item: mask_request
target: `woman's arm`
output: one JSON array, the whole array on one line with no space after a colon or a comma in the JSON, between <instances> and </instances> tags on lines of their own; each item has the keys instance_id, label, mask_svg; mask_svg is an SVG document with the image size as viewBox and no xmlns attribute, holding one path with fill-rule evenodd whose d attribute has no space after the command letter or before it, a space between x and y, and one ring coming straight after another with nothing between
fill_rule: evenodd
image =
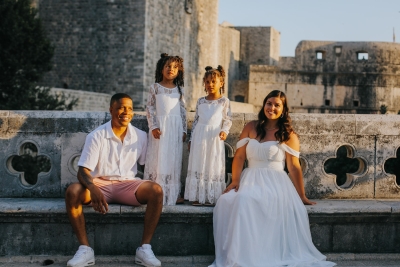
<instances>
[{"instance_id":1,"label":"woman's arm","mask_svg":"<svg viewBox=\"0 0 400 267\"><path fill-rule=\"evenodd\" d=\"M305 193L304 184L301 166L300 163L299 158L287 152L286 153L286 159L287 167L289 171L289 176L293 183L296 189L298 194L305 205L313 205L317 203L311 201L306 197ZM297 151L300 151L300 144L298 136L296 134L292 133L289 140L286 143L289 147Z\"/></svg>"},{"instance_id":2,"label":"woman's arm","mask_svg":"<svg viewBox=\"0 0 400 267\"><path fill-rule=\"evenodd\" d=\"M225 189L224 193L226 193L233 189L237 192L239 188L240 178L246 158L246 150L247 144L237 149L235 153L232 165L232 181L230 185ZM250 137L251 131L255 130L254 129L254 122L249 122L244 128L240 136L240 140L247 137Z\"/></svg>"}]
</instances>

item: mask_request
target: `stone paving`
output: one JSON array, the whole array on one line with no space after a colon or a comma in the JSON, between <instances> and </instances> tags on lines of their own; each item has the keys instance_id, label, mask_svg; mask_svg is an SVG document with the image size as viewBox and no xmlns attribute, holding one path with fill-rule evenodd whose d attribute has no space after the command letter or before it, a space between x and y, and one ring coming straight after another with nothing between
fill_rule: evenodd
<instances>
[{"instance_id":1,"label":"stone paving","mask_svg":"<svg viewBox=\"0 0 400 267\"><path fill-rule=\"evenodd\" d=\"M362 266L365 267L400 267L400 254L358 254L344 253L342 254L327 254L328 259L337 263L337 266L356 267ZM21 267L30 266L28 267L45 266L57 267L66 266L67 261L70 257L66 256L18 256L14 257L0 257L0 267ZM163 262L162 267L207 267L212 262L213 258L212 256L189 256L185 257L158 257ZM99 267L141 267L133 263L133 256L96 256L96 266Z\"/></svg>"}]
</instances>

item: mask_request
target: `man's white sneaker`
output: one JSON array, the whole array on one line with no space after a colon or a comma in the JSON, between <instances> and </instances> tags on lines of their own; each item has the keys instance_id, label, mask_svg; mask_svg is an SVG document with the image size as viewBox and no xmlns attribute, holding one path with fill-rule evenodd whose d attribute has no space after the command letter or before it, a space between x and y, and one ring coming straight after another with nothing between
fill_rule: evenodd
<instances>
[{"instance_id":1,"label":"man's white sneaker","mask_svg":"<svg viewBox=\"0 0 400 267\"><path fill-rule=\"evenodd\" d=\"M75 254L73 258L67 262L67 266L70 267L83 267L90 266L95 264L95 260L94 253L93 249L87 246L84 245L80 245L78 250Z\"/></svg>"},{"instance_id":2,"label":"man's white sneaker","mask_svg":"<svg viewBox=\"0 0 400 267\"><path fill-rule=\"evenodd\" d=\"M139 246L136 251L135 262L137 264L148 267L159 267L161 266L161 262L156 258L151 248L151 245L147 244L143 244L140 248Z\"/></svg>"}]
</instances>

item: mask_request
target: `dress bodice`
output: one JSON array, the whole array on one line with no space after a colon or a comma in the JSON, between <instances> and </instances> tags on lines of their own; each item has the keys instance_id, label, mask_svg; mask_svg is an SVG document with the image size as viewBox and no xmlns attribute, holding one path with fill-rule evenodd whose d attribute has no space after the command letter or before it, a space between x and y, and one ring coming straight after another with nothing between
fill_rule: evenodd
<instances>
[{"instance_id":1,"label":"dress bodice","mask_svg":"<svg viewBox=\"0 0 400 267\"><path fill-rule=\"evenodd\" d=\"M283 170L285 165L286 152L298 157L300 153L291 148L285 144L281 144L277 141L268 141L260 143L255 139L245 138L240 140L237 144L237 148L241 147L247 144L246 152L249 168L267 168L277 170Z\"/></svg>"},{"instance_id":2,"label":"dress bodice","mask_svg":"<svg viewBox=\"0 0 400 267\"><path fill-rule=\"evenodd\" d=\"M198 107L199 123L209 125L220 125L222 120L223 109L223 105L215 105L203 104Z\"/></svg>"}]
</instances>

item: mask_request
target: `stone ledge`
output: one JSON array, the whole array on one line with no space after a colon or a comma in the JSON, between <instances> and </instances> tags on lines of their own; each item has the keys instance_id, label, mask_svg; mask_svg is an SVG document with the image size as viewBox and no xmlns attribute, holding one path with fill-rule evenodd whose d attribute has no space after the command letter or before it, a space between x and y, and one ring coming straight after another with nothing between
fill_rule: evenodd
<instances>
[{"instance_id":1,"label":"stone ledge","mask_svg":"<svg viewBox=\"0 0 400 267\"><path fill-rule=\"evenodd\" d=\"M328 253L400 253L400 200L375 199L373 200L317 200L318 205L306 207L309 215L310 228L314 244L321 252ZM0 256L27 255L72 255L79 245L73 232L65 210L64 199L60 198L0 198L0 243ZM152 242L156 254L162 256L214 255L213 227L213 207L194 207L189 205L165 206ZM98 214L90 207L84 207L88 238L90 243L98 255L132 255L132 248L140 244L143 228L143 221L145 206L139 207L134 207L112 204L109 208L109 213L105 215Z\"/></svg>"},{"instance_id":2,"label":"stone ledge","mask_svg":"<svg viewBox=\"0 0 400 267\"><path fill-rule=\"evenodd\" d=\"M314 200L318 204L313 206L306 206L309 215L316 214L396 214L400 215L400 200L381 199L369 200ZM48 213L55 214L66 214L64 199L60 198L0 198L0 215L6 215L11 216L15 215ZM207 216L212 215L213 207L197 207L186 204L185 205L169 206L164 206L162 210L162 216L169 214L173 216L178 215L196 215L203 214ZM136 207L114 204L110 204L108 215L135 215L144 214L146 206ZM90 206L84 206L84 214L97 214Z\"/></svg>"}]
</instances>

